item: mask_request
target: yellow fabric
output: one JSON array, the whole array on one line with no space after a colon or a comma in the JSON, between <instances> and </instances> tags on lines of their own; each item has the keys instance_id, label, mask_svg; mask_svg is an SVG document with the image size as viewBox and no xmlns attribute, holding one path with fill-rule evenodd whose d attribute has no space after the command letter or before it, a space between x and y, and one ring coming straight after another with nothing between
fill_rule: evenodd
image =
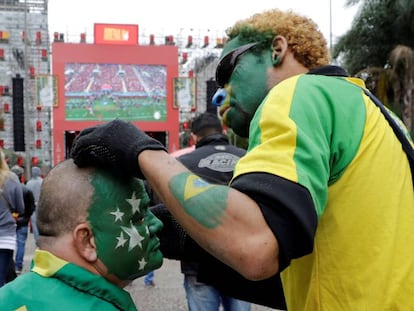
<instances>
[{"instance_id":1,"label":"yellow fabric","mask_svg":"<svg viewBox=\"0 0 414 311\"><path fill-rule=\"evenodd\" d=\"M403 161L401 147L377 108L365 98L365 102L368 116L365 132L358 153L341 178L329 188L328 204L318 224L313 253L307 256L292 261L290 266L281 274L288 303L289 310L414 310L414 193L408 161ZM399 175L394 172L406 172Z\"/></svg>"},{"instance_id":2,"label":"yellow fabric","mask_svg":"<svg viewBox=\"0 0 414 311\"><path fill-rule=\"evenodd\" d=\"M341 78L313 77L302 75L285 80L273 89L259 108L251 124L249 139L249 152L237 163L234 178L253 172L263 172L276 175L298 183L309 190L317 209L318 220L313 252L306 256L292 260L290 264L281 274L288 311L414 310L414 195L410 167L400 143L380 111L359 88ZM362 79L346 79L364 88ZM276 193L281 190L268 188Z\"/></svg>"},{"instance_id":3,"label":"yellow fabric","mask_svg":"<svg viewBox=\"0 0 414 311\"><path fill-rule=\"evenodd\" d=\"M65 265L68 263L68 262L61 259L53 255L49 252L41 250L37 249L39 250L36 250L34 255L33 260L35 264L33 271L43 276L48 277L52 276L53 275Z\"/></svg>"},{"instance_id":4,"label":"yellow fabric","mask_svg":"<svg viewBox=\"0 0 414 311\"><path fill-rule=\"evenodd\" d=\"M252 172L271 172L292 181L297 182L298 179L294 157L296 142L292 140L296 137L296 126L293 120L289 116L291 106L286 104L290 102L295 90L297 81L301 76L296 76L283 83L283 92L278 92L278 100L271 105L262 105L262 116L273 116L270 118L261 118L259 125L261 131L260 152L250 152L237 163L235 173L233 179L237 176ZM268 157L264 157L263 154L272 154L272 161L268 161ZM273 123L270 126L267 121L273 122L278 120L278 127L275 127ZM272 89L267 97L271 98L276 89ZM276 146L278 153L274 152Z\"/></svg>"}]
</instances>

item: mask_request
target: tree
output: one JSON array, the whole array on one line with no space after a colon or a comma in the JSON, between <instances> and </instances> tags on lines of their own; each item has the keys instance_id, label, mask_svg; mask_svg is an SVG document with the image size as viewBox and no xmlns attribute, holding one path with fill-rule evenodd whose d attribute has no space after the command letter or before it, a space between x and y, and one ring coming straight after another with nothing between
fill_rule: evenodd
<instances>
[{"instance_id":1,"label":"tree","mask_svg":"<svg viewBox=\"0 0 414 311\"><path fill-rule=\"evenodd\" d=\"M393 98L393 103L399 105L398 109L392 109L395 110L400 110L400 115L402 120L412 134L413 132L413 111L414 107L412 94L414 86L413 84L414 68L414 54L412 49L406 46L399 45L391 52L389 60L391 66L389 71L390 81L394 95Z\"/></svg>"},{"instance_id":2,"label":"tree","mask_svg":"<svg viewBox=\"0 0 414 311\"><path fill-rule=\"evenodd\" d=\"M413 117L414 113L414 102L412 94L414 87L414 35L414 0L348 0L347 5L362 4L349 32L342 36L334 46L333 57L341 61L350 74L357 76L365 80L367 86L380 100L400 117L412 135L414 135Z\"/></svg>"},{"instance_id":3,"label":"tree","mask_svg":"<svg viewBox=\"0 0 414 311\"><path fill-rule=\"evenodd\" d=\"M405 45L412 48L414 47L414 7L414 1L406 0L348 0L347 5L361 4L359 10L353 21L351 28L347 33L340 37L334 46L333 53L333 58L337 59L352 75L364 68L371 67L382 67L388 62L388 57L393 49L398 45Z\"/></svg>"}]
</instances>

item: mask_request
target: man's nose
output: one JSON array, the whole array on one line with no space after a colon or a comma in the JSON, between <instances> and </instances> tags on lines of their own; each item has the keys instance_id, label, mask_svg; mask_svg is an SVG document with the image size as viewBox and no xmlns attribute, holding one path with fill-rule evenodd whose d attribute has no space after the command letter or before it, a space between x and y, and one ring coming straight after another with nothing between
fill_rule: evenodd
<instances>
[{"instance_id":1,"label":"man's nose","mask_svg":"<svg viewBox=\"0 0 414 311\"><path fill-rule=\"evenodd\" d=\"M161 220L158 219L155 215L151 215L150 218L149 225L148 223L148 228L151 234L153 235L160 231L161 231L164 226Z\"/></svg>"}]
</instances>

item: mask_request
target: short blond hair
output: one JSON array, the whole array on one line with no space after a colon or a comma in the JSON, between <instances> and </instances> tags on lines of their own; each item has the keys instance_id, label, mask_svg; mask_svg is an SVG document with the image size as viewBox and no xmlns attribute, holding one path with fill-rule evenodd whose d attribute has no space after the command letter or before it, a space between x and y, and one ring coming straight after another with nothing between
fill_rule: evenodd
<instances>
[{"instance_id":1,"label":"short blond hair","mask_svg":"<svg viewBox=\"0 0 414 311\"><path fill-rule=\"evenodd\" d=\"M311 69L329 64L329 52L326 40L314 21L307 17L297 14L290 10L284 11L274 9L255 14L249 18L239 21L232 27L227 29L226 33L230 40L238 36L244 41L265 41L269 48L275 35L280 35L286 38L290 49L294 55L295 59L307 68Z\"/></svg>"}]
</instances>

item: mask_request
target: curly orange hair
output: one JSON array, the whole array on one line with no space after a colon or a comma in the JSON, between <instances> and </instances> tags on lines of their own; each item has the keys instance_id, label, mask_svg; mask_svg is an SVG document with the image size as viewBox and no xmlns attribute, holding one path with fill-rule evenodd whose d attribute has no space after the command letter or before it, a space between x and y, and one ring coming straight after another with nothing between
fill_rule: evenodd
<instances>
[{"instance_id":1,"label":"curly orange hair","mask_svg":"<svg viewBox=\"0 0 414 311\"><path fill-rule=\"evenodd\" d=\"M329 52L326 40L315 22L309 18L297 14L290 10L285 12L277 9L274 9L255 14L249 18L236 22L234 26L225 31L230 40L238 36L240 40L248 42L257 41L263 42L267 45L262 47L269 47L273 39L276 35L280 35L286 38L289 45L289 49L293 52L294 58L307 68L310 69L329 64Z\"/></svg>"}]
</instances>

